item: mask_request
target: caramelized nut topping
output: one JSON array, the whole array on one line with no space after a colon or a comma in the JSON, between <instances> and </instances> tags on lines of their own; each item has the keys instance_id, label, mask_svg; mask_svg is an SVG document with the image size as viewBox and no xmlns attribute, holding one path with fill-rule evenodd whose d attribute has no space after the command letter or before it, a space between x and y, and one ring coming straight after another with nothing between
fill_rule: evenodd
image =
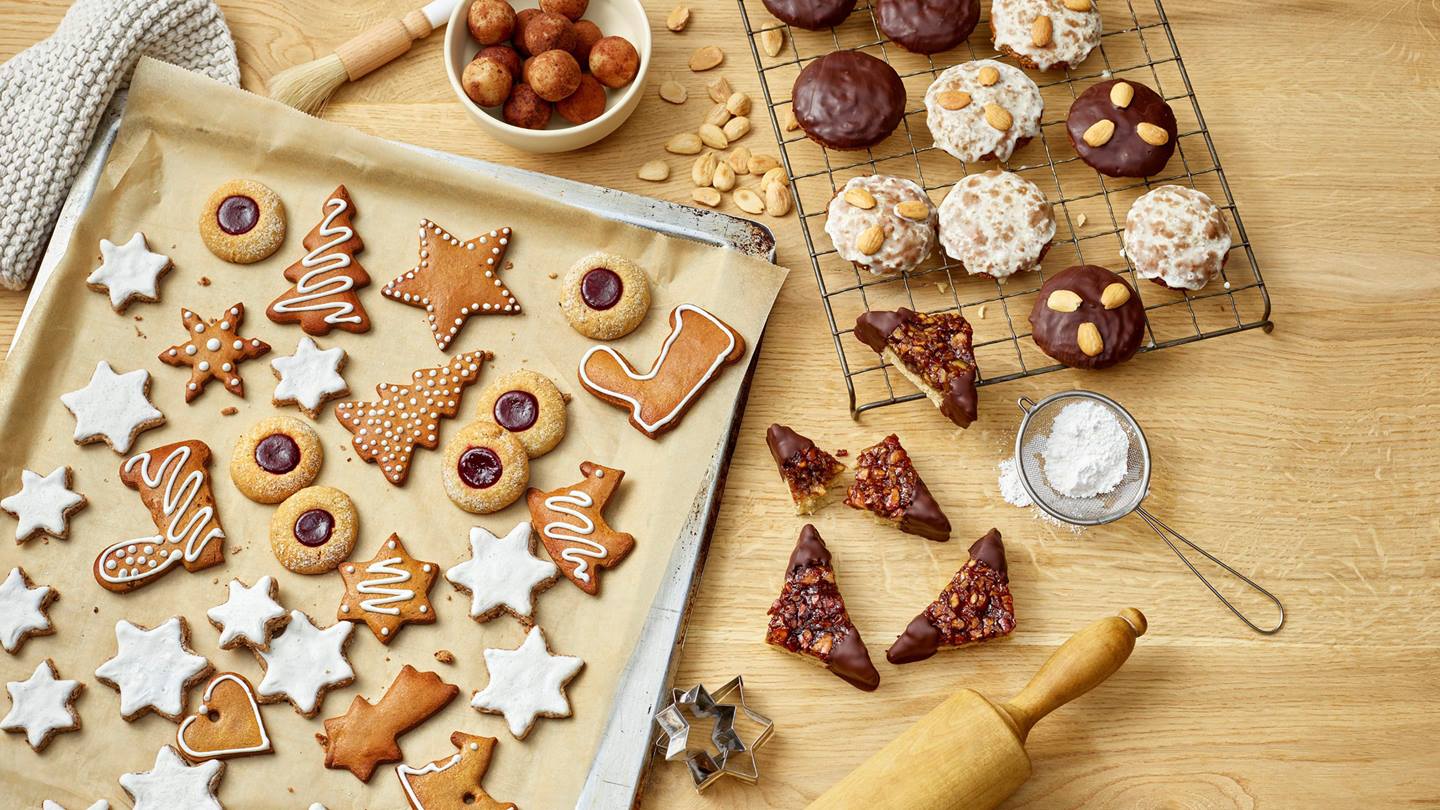
<instances>
[{"instance_id":1,"label":"caramelized nut topping","mask_svg":"<svg viewBox=\"0 0 1440 810\"><path fill-rule=\"evenodd\" d=\"M1013 598L1008 587L1008 577L985 563L972 558L965 563L935 601L922 614L939 631L943 645L958 646L994 638L1011 633L1015 625Z\"/></svg>"}]
</instances>

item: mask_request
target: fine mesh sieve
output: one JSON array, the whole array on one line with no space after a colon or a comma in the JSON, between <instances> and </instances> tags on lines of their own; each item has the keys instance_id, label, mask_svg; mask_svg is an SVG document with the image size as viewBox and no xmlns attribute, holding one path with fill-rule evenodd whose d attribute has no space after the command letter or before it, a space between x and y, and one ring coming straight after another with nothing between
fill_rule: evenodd
<instances>
[{"instance_id":1,"label":"fine mesh sieve","mask_svg":"<svg viewBox=\"0 0 1440 810\"><path fill-rule=\"evenodd\" d=\"M1094 392L1075 390L1055 394L1036 403L1027 397L1020 397L1018 404L1024 414L1015 442L1015 462L1022 486L1038 508L1056 519L1072 525L1091 526L1107 524L1135 512L1164 541L1186 566L1229 610L1254 631L1269 635L1282 628L1285 618L1284 605L1273 594L1172 529L1140 506L1148 491L1151 469L1149 450L1143 431L1130 413L1113 400ZM1045 474L1043 452L1057 416L1066 405L1084 401L1099 403L1115 417L1129 440L1126 472L1120 483L1107 493L1091 498L1072 498L1052 488ZM1260 627L1223 596L1175 544L1175 539L1189 547L1273 603L1279 612L1278 620L1272 627Z\"/></svg>"}]
</instances>

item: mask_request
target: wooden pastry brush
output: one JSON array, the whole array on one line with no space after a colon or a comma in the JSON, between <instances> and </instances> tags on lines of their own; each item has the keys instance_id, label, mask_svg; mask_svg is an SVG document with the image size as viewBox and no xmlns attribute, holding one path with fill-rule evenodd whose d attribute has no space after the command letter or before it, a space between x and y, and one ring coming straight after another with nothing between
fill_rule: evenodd
<instances>
[{"instance_id":1,"label":"wooden pastry brush","mask_svg":"<svg viewBox=\"0 0 1440 810\"><path fill-rule=\"evenodd\" d=\"M423 38L446 24L459 0L433 0L422 8L382 22L337 47L334 53L307 63L288 68L274 75L268 83L269 97L312 115L319 115L334 92L347 81L354 81L406 53L415 41Z\"/></svg>"}]
</instances>

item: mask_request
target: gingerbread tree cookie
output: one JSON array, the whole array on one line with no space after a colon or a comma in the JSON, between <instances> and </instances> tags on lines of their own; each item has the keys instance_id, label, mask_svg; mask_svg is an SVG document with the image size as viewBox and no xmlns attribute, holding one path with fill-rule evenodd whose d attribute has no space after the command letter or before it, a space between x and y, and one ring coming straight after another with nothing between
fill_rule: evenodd
<instances>
[{"instance_id":1,"label":"gingerbread tree cookie","mask_svg":"<svg viewBox=\"0 0 1440 810\"><path fill-rule=\"evenodd\" d=\"M847 682L865 691L874 691L881 680L858 630L851 620L838 587L830 553L818 531L807 523L803 528L790 558L782 591L769 610L770 621L766 639L769 644L811 659Z\"/></svg>"},{"instance_id":2,"label":"gingerbread tree cookie","mask_svg":"<svg viewBox=\"0 0 1440 810\"><path fill-rule=\"evenodd\" d=\"M436 616L427 595L439 573L435 563L415 559L408 553L397 534L392 534L370 561L344 564L339 568L346 590L338 610L337 619L365 623L382 643L389 645L402 625L412 623L434 623Z\"/></svg>"},{"instance_id":3,"label":"gingerbread tree cookie","mask_svg":"<svg viewBox=\"0 0 1440 810\"><path fill-rule=\"evenodd\" d=\"M531 524L540 532L545 549L567 578L588 594L595 595L599 591L598 572L592 569L613 567L626 557L634 547L634 536L610 528L604 519L603 511L625 477L623 471L586 461L579 466L584 479L575 485L545 492L532 487L527 490L526 499L532 518Z\"/></svg>"},{"instance_id":4,"label":"gingerbread tree cookie","mask_svg":"<svg viewBox=\"0 0 1440 810\"><path fill-rule=\"evenodd\" d=\"M1016 627L1013 600L1009 587L1004 549L1000 533L992 529L969 548L970 557L936 599L916 617L886 653L887 660L894 664L910 663L931 657L942 647L955 648L1008 635Z\"/></svg>"},{"instance_id":5,"label":"gingerbread tree cookie","mask_svg":"<svg viewBox=\"0 0 1440 810\"><path fill-rule=\"evenodd\" d=\"M436 760L420 768L402 764L395 769L408 803L412 810L462 810L467 807L476 810L516 810L516 804L497 801L484 790L482 782L489 767L497 739L455 731L450 737L450 743L459 750L454 755Z\"/></svg>"},{"instance_id":6,"label":"gingerbread tree cookie","mask_svg":"<svg viewBox=\"0 0 1440 810\"><path fill-rule=\"evenodd\" d=\"M186 387L186 403L190 402L202 393L211 380L220 380L226 389L237 396L244 396L243 382L238 373L240 362L260 356L270 351L269 345L257 339L241 337L238 331L244 316L244 304L236 303L223 316L207 321L189 309L182 309L182 321L191 337L186 342L174 345L160 354L158 359L171 366L191 366L191 378Z\"/></svg>"},{"instance_id":7,"label":"gingerbread tree cookie","mask_svg":"<svg viewBox=\"0 0 1440 810\"><path fill-rule=\"evenodd\" d=\"M491 356L486 350L460 354L443 366L413 371L410 385L380 384L376 387L379 400L342 402L334 408L338 421L355 436L352 442L359 456L365 461L378 464L387 480L397 486L404 483L409 473L411 457L416 446L434 449L438 444L438 423L440 419L453 417L458 411L461 393L478 379L481 366Z\"/></svg>"},{"instance_id":8,"label":"gingerbread tree cookie","mask_svg":"<svg viewBox=\"0 0 1440 810\"><path fill-rule=\"evenodd\" d=\"M357 694L346 714L325 720L322 744L325 749L325 764L327 768L348 770L363 782L368 782L379 763L400 761L402 756L396 739L416 727L445 706L459 694L458 687L444 682L435 672L421 672L406 664L379 702L372 703Z\"/></svg>"},{"instance_id":9,"label":"gingerbread tree cookie","mask_svg":"<svg viewBox=\"0 0 1440 810\"><path fill-rule=\"evenodd\" d=\"M419 258L417 266L387 284L382 290L383 296L426 310L435 341L442 351L446 350L470 316L495 314L512 315L520 313L520 304L498 276L513 232L507 226L463 242L429 219L421 219L419 226Z\"/></svg>"},{"instance_id":10,"label":"gingerbread tree cookie","mask_svg":"<svg viewBox=\"0 0 1440 810\"><path fill-rule=\"evenodd\" d=\"M271 303L265 314L278 324L298 323L305 332L312 335L324 335L335 329L359 333L369 331L370 321L356 291L370 283L370 277L354 256L363 250L364 244L353 228L352 218L356 212L345 185L337 187L323 205L324 217L306 236L303 243L307 250L305 256L284 271L285 278L294 284Z\"/></svg>"}]
</instances>

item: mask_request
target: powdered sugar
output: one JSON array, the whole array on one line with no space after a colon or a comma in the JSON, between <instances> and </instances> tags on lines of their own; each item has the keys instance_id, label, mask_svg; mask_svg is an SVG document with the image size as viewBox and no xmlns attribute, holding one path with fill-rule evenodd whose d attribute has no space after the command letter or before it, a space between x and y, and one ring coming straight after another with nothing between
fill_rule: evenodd
<instances>
[{"instance_id":1,"label":"powdered sugar","mask_svg":"<svg viewBox=\"0 0 1440 810\"><path fill-rule=\"evenodd\" d=\"M1041 454L1044 461L1044 474L1050 486L1063 495L1075 498L1090 498L1108 493L1121 483L1126 474L1130 443L1128 436L1115 415L1106 407L1096 402L1082 401L1066 405L1055 418Z\"/></svg>"},{"instance_id":2,"label":"powdered sugar","mask_svg":"<svg viewBox=\"0 0 1440 810\"><path fill-rule=\"evenodd\" d=\"M1074 534L1080 534L1084 527L1066 523L1057 519L1035 506L1032 500L1021 482L1020 470L1014 457L1007 457L998 464L999 476L998 483L1002 498L1009 504L1022 508L1029 508L1034 518L1050 525L1067 528Z\"/></svg>"}]
</instances>

